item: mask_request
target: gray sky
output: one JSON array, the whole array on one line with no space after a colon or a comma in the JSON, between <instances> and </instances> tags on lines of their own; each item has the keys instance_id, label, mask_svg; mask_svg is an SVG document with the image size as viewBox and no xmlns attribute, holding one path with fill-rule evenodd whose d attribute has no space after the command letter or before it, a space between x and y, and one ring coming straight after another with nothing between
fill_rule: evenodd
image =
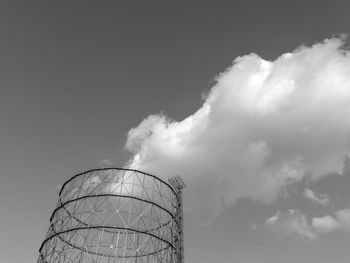
<instances>
[{"instance_id":1,"label":"gray sky","mask_svg":"<svg viewBox=\"0 0 350 263\"><path fill-rule=\"evenodd\" d=\"M1 125L0 142L0 253L2 262L35 262L49 223L49 217L57 201L59 185L75 173L98 166L106 158L121 167L134 155L124 149L129 130L151 114L163 113L176 121L181 121L201 108L203 94L207 94L214 85L216 76L230 66L235 58L254 52L264 59L272 61L287 52L291 52L303 44L309 46L350 30L349 1L185 1L124 1L58 1L54 2L42 1L29 2L12 0L0 3L0 73L0 121ZM261 195L231 194L210 222L200 223L187 212L185 220L185 257L187 262L236 262L243 263L272 262L345 263L350 256L349 247L350 237L345 220L347 214L340 212L350 208L350 196L346 192L350 180L340 175L329 176L315 182L303 177L289 185L285 197L277 198L267 204L256 201ZM190 183L186 195L191 200L191 193L211 186ZM334 148L340 155L347 149ZM294 223L299 229L287 228ZM325 223L334 227L324 230Z\"/></svg>"}]
</instances>

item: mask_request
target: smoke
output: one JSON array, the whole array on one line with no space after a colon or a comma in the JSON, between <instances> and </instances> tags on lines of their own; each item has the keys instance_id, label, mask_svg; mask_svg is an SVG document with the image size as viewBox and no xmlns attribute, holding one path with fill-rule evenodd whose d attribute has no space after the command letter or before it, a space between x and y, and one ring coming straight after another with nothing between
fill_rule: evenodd
<instances>
[{"instance_id":1,"label":"smoke","mask_svg":"<svg viewBox=\"0 0 350 263\"><path fill-rule=\"evenodd\" d=\"M233 204L239 198L249 198L269 204L285 192L288 184L302 180L305 176L316 179L332 171L341 171L342 161L349 150L350 112L350 53L343 48L344 38L335 38L326 40L310 47L303 46L272 61L265 60L255 54L235 58L233 65L217 76L215 85L209 93L200 109L182 121L175 121L162 114L150 115L137 126L128 131L126 147L133 155L127 166L159 175L165 178L179 174L190 188L186 196L186 207L202 218L210 218L218 214L225 206Z\"/></svg>"}]
</instances>

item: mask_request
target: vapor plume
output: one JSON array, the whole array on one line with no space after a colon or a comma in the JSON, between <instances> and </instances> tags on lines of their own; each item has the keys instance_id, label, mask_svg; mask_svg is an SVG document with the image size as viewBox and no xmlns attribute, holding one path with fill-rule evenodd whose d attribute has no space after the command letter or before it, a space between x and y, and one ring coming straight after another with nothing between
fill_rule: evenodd
<instances>
[{"instance_id":1,"label":"vapor plume","mask_svg":"<svg viewBox=\"0 0 350 263\"><path fill-rule=\"evenodd\" d=\"M235 202L239 198L250 198L267 204L272 202L284 192L289 183L299 181L308 176L313 180L333 171L341 171L344 156L349 152L350 110L350 61L349 52L343 48L344 39L335 37L309 47L302 46L290 53L283 54L274 61L267 61L255 54L251 54L236 58L231 66L217 76L216 81L200 109L182 121L175 121L162 114L151 115L144 119L139 125L128 132L126 148L134 155L127 166L146 171L165 177L180 174L191 189L186 198L187 205L201 217L209 218L218 214L222 208Z\"/></svg>"}]
</instances>

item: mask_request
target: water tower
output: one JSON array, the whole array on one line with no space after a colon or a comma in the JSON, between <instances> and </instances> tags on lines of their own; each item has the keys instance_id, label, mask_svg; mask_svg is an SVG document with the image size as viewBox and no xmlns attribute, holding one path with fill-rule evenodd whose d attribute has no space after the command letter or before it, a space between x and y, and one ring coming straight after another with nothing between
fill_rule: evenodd
<instances>
[{"instance_id":1,"label":"water tower","mask_svg":"<svg viewBox=\"0 0 350 263\"><path fill-rule=\"evenodd\" d=\"M183 263L183 237L182 190L185 185L179 176L171 178L167 181L161 179L153 175L136 170L117 168L102 168L87 171L74 176L64 183L59 193L58 203L51 216L49 229L39 251L38 263L163 263Z\"/></svg>"}]
</instances>

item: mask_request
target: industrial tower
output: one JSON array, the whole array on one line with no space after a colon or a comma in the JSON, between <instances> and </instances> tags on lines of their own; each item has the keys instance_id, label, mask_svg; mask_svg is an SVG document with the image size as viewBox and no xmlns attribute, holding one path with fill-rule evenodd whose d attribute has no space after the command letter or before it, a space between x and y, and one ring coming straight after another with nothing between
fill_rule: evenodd
<instances>
[{"instance_id":1,"label":"industrial tower","mask_svg":"<svg viewBox=\"0 0 350 263\"><path fill-rule=\"evenodd\" d=\"M59 193L58 203L51 216L49 229L39 251L38 263L157 263L184 263L183 228L183 208L182 191L185 185L180 177L176 176L166 181L161 179L154 175L131 169L119 168L101 168L91 170L75 175L64 183Z\"/></svg>"}]
</instances>

